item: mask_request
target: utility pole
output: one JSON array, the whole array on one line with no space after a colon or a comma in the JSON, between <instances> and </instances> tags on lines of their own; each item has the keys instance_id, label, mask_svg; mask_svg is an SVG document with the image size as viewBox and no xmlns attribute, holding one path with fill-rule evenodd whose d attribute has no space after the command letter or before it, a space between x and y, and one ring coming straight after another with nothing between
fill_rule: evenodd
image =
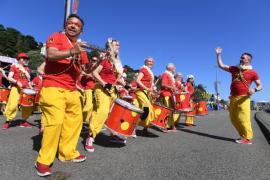
<instances>
[{"instance_id":1,"label":"utility pole","mask_svg":"<svg viewBox=\"0 0 270 180\"><path fill-rule=\"evenodd\" d=\"M216 70L216 79L215 84L216 98L217 109L218 111L219 97L219 91L220 81L218 81L218 66L217 65L215 66Z\"/></svg>"}]
</instances>

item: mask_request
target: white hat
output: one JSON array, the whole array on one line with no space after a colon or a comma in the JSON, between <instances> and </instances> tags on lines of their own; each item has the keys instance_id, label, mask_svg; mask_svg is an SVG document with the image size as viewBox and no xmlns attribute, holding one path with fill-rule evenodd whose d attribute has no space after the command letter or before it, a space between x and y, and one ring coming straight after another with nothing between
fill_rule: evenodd
<instances>
[{"instance_id":1,"label":"white hat","mask_svg":"<svg viewBox=\"0 0 270 180\"><path fill-rule=\"evenodd\" d=\"M193 78L194 80L194 76L190 74L191 75L187 75L187 77L188 79Z\"/></svg>"}]
</instances>

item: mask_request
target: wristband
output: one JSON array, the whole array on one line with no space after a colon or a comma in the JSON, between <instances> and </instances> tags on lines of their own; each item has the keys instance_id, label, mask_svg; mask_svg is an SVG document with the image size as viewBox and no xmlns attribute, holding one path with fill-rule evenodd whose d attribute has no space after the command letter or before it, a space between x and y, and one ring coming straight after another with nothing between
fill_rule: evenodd
<instances>
[{"instance_id":1,"label":"wristband","mask_svg":"<svg viewBox=\"0 0 270 180\"><path fill-rule=\"evenodd\" d=\"M258 89L256 88L253 89L255 90L253 91L258 92Z\"/></svg>"}]
</instances>

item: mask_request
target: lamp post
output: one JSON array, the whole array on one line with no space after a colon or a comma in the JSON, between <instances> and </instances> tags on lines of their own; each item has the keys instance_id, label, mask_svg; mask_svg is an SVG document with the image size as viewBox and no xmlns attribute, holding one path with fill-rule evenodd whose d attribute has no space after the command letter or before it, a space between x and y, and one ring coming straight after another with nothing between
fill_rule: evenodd
<instances>
[{"instance_id":1,"label":"lamp post","mask_svg":"<svg viewBox=\"0 0 270 180\"><path fill-rule=\"evenodd\" d=\"M218 81L218 66L215 66L216 70L216 79L215 84L216 98L217 109L218 111L219 97L219 91L220 81Z\"/></svg>"}]
</instances>

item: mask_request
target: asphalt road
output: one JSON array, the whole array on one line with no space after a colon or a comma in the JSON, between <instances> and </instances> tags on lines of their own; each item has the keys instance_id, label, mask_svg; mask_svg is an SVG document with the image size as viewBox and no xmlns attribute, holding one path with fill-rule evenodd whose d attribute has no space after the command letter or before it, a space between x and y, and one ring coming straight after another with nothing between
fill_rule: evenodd
<instances>
[{"instance_id":1,"label":"asphalt road","mask_svg":"<svg viewBox=\"0 0 270 180\"><path fill-rule=\"evenodd\" d=\"M82 142L84 138L80 138L78 145L78 149L88 156L86 162L77 164L69 162L64 163L55 159L52 169L55 173L50 179L60 179L64 177L73 180L88 179L103 180L142 180L146 179L163 180L169 179L190 180L247 180L270 179L270 147L257 124L253 119L254 137L254 141L252 145L242 145L234 143L233 140L238 137L229 120L227 111L220 111L216 112L212 112L207 116L197 117L195 122L196 126L190 128L182 127L175 133L163 133L154 129L150 129L157 137L143 137L139 135L137 139L129 138L126 146L120 146L108 142L107 130L100 135L96 141L96 149L94 153L89 153L84 151ZM37 177L34 165L40 145L40 138L37 127L29 129L17 127L13 127L7 130L0 130L0 180L8 179L16 180L45 179ZM40 118L40 114L32 116L30 122L35 125ZM0 116L1 124L4 122L4 117ZM83 137L87 133L81 133Z\"/></svg>"}]
</instances>

